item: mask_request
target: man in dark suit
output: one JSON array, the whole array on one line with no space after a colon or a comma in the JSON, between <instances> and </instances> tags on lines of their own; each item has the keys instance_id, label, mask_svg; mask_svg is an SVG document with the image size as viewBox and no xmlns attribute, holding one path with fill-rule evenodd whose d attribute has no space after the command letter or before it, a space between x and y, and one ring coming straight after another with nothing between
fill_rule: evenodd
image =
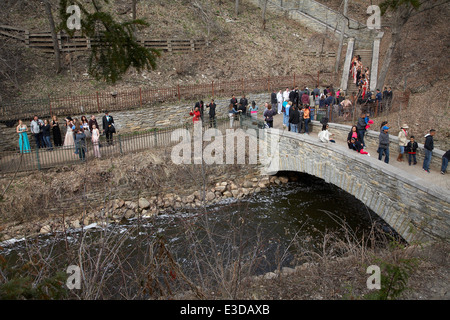
<instances>
[{"instance_id":1,"label":"man in dark suit","mask_svg":"<svg viewBox=\"0 0 450 320\"><path fill-rule=\"evenodd\" d=\"M106 137L108 145L112 145L113 143L113 133L117 132L116 131L114 126L114 122L113 117L109 115L108 111L105 111L105 114L102 119L103 126L103 130L106 135Z\"/></svg>"},{"instance_id":2,"label":"man in dark suit","mask_svg":"<svg viewBox=\"0 0 450 320\"><path fill-rule=\"evenodd\" d=\"M216 103L215 105L214 99L212 99L210 104L209 104L205 107L209 108L210 125L210 129L213 125L215 129L216 127L216 121L215 117L216 113Z\"/></svg>"}]
</instances>

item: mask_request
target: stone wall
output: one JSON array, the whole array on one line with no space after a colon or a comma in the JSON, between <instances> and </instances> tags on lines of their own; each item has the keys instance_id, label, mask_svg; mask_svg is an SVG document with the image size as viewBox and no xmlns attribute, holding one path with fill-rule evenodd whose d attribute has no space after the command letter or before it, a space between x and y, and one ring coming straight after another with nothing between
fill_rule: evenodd
<instances>
[{"instance_id":1,"label":"stone wall","mask_svg":"<svg viewBox=\"0 0 450 320\"><path fill-rule=\"evenodd\" d=\"M450 192L436 187L419 178L414 177L413 179L402 170L389 166L373 157L363 157L343 146L319 143L315 136L301 135L287 131L280 140L280 160L279 170L302 172L313 175L335 185L351 194L376 213L398 232L407 242L416 241L426 242L440 240L449 241L450 221Z\"/></svg>"}]
</instances>

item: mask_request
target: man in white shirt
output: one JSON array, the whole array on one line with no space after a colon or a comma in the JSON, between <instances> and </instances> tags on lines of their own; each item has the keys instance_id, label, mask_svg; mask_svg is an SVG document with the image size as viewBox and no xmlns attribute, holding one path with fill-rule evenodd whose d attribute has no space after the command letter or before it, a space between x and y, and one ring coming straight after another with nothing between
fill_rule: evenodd
<instances>
[{"instance_id":1,"label":"man in white shirt","mask_svg":"<svg viewBox=\"0 0 450 320\"><path fill-rule=\"evenodd\" d=\"M277 95L277 105L278 109L277 107L278 114L281 114L282 110L283 97L282 92L280 89Z\"/></svg>"},{"instance_id":2,"label":"man in white shirt","mask_svg":"<svg viewBox=\"0 0 450 320\"><path fill-rule=\"evenodd\" d=\"M30 124L30 130L34 137L36 142L36 147L39 148L44 148L45 146L43 142L43 138L42 127L44 125L43 121L39 119L37 115L36 114Z\"/></svg>"},{"instance_id":3,"label":"man in white shirt","mask_svg":"<svg viewBox=\"0 0 450 320\"><path fill-rule=\"evenodd\" d=\"M283 93L283 101L288 101L289 97L289 93L290 93L288 86L285 91Z\"/></svg>"}]
</instances>

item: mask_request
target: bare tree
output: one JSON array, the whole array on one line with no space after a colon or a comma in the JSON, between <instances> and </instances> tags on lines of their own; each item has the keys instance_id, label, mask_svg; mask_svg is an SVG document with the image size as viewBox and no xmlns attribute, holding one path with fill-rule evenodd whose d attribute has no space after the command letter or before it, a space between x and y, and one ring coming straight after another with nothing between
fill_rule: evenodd
<instances>
[{"instance_id":1,"label":"bare tree","mask_svg":"<svg viewBox=\"0 0 450 320\"><path fill-rule=\"evenodd\" d=\"M237 19L239 12L239 0L235 0L235 18Z\"/></svg>"},{"instance_id":2,"label":"bare tree","mask_svg":"<svg viewBox=\"0 0 450 320\"><path fill-rule=\"evenodd\" d=\"M56 72L56 73L60 73L61 72L61 68L60 53L58 41L55 24L52 12L51 4L50 4L49 0L45 0L44 3L46 12L50 27L50 29L52 37L54 50L55 54Z\"/></svg>"},{"instance_id":3,"label":"bare tree","mask_svg":"<svg viewBox=\"0 0 450 320\"><path fill-rule=\"evenodd\" d=\"M262 13L262 29L265 30L266 26L266 15L268 0L263 0Z\"/></svg>"}]
</instances>

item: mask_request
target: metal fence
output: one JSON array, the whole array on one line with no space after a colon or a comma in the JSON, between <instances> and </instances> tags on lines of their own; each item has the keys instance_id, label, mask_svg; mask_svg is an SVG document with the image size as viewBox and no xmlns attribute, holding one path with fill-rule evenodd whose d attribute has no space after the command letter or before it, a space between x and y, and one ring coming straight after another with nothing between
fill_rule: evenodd
<instances>
[{"instance_id":1,"label":"metal fence","mask_svg":"<svg viewBox=\"0 0 450 320\"><path fill-rule=\"evenodd\" d=\"M0 173L6 173L42 170L52 168L80 164L94 160L94 146L90 139L86 139L84 158L82 158L77 150L76 146L65 147L41 148L36 148L28 150L24 153L19 151L12 151L2 152L0 156ZM156 128L140 132L136 132L114 135L112 146L107 143L105 136L100 136L100 146L99 150L102 158L110 158L122 155L156 148L169 147L179 143L179 139L175 134L172 142L173 133L178 129L188 129L192 134L193 128L193 123L191 122L175 126L163 128ZM264 122L260 121L252 121L250 117L246 116L237 116L235 121L233 121L233 128L264 127ZM225 132L225 130L230 128L229 116L216 119L216 128L221 132ZM205 132L210 126L209 119L205 119L202 127Z\"/></svg>"},{"instance_id":2,"label":"metal fence","mask_svg":"<svg viewBox=\"0 0 450 320\"><path fill-rule=\"evenodd\" d=\"M179 86L168 88L140 88L133 90L126 90L118 92L97 92L93 94L58 97L47 96L43 98L0 103L0 121L13 123L20 119L30 119L35 115L41 118L50 117L54 115L63 116L104 112L105 110L114 111L121 111L133 109L165 102L171 102L209 97L219 97L250 93L255 93L282 89L289 87L329 83L331 78L331 73L321 73L315 74L294 74L290 76L272 76L248 79L243 78L229 81L212 81L211 83Z\"/></svg>"}]
</instances>

